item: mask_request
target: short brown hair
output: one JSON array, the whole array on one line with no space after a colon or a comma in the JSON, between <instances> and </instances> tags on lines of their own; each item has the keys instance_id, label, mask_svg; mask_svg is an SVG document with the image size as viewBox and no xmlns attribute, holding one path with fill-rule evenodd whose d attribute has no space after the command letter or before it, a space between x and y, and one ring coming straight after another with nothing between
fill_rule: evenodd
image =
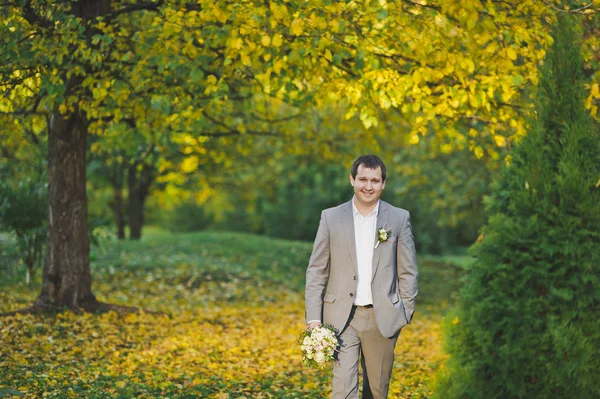
<instances>
[{"instance_id":1,"label":"short brown hair","mask_svg":"<svg viewBox=\"0 0 600 399\"><path fill-rule=\"evenodd\" d=\"M386 182L386 169L385 165L381 159L375 155L362 155L356 159L353 164L351 168L351 175L354 180L358 171L358 167L362 164L366 168L373 169L377 169L377 167L381 167L382 177L382 181Z\"/></svg>"}]
</instances>

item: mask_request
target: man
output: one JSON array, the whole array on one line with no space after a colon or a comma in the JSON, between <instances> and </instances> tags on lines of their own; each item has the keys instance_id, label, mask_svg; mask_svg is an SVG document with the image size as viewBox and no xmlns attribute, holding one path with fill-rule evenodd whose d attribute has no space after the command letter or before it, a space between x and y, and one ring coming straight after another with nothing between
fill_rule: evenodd
<instances>
[{"instance_id":1,"label":"man","mask_svg":"<svg viewBox=\"0 0 600 399\"><path fill-rule=\"evenodd\" d=\"M306 319L310 329L318 326L321 322L332 325L340 334L341 346L338 358L333 367L333 399L358 399L358 365L359 355L363 371L363 398L387 399L394 356L394 348L402 327L410 323L414 312L418 275L415 250L409 215L406 210L394 207L380 199L386 180L386 169L384 163L375 155L366 155L358 158L351 167L350 182L354 189L354 196L352 200L337 207L323 211L306 274ZM382 229L388 234L379 234Z\"/></svg>"}]
</instances>

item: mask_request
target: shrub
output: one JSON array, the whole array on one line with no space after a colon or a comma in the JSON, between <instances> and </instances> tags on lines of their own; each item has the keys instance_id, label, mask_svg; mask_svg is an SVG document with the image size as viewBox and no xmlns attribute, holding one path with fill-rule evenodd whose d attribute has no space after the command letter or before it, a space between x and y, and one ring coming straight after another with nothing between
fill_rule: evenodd
<instances>
[{"instance_id":1,"label":"shrub","mask_svg":"<svg viewBox=\"0 0 600 399\"><path fill-rule=\"evenodd\" d=\"M14 232L17 239L17 247L22 260L27 268L27 283L34 277L36 268L40 267L42 260L42 253L47 235L47 185L31 178L26 178L15 184L11 184L6 180L0 182L0 229Z\"/></svg>"},{"instance_id":2,"label":"shrub","mask_svg":"<svg viewBox=\"0 0 600 399\"><path fill-rule=\"evenodd\" d=\"M478 260L468 268L458 306L446 322L446 345L451 357L437 387L437 398L583 398L600 397L600 386L594 381L600 373L600 362L594 354L600 346L600 291L599 287L600 241L600 137L598 127L584 108L583 63L580 51L578 25L573 16L561 15L554 29L554 43L542 66L537 105L537 119L532 121L530 132L513 152L511 164L502 173L486 203L489 220L483 231L483 239L471 249Z\"/></svg>"}]
</instances>

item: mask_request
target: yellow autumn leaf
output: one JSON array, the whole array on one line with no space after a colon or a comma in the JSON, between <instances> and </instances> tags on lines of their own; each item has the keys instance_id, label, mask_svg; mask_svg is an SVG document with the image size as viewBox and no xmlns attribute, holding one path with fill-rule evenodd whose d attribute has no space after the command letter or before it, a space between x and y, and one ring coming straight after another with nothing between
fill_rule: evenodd
<instances>
[{"instance_id":1,"label":"yellow autumn leaf","mask_svg":"<svg viewBox=\"0 0 600 399\"><path fill-rule=\"evenodd\" d=\"M275 73L279 75L283 67L283 63L281 59L277 59L274 63L273 65L273 69Z\"/></svg>"},{"instance_id":2,"label":"yellow autumn leaf","mask_svg":"<svg viewBox=\"0 0 600 399\"><path fill-rule=\"evenodd\" d=\"M477 158L480 159L484 156L484 151L482 147L480 146L476 146L474 150L474 153Z\"/></svg>"},{"instance_id":3,"label":"yellow autumn leaf","mask_svg":"<svg viewBox=\"0 0 600 399\"><path fill-rule=\"evenodd\" d=\"M494 139L497 146L500 147L505 147L507 142L505 137L500 135L494 135Z\"/></svg>"},{"instance_id":4,"label":"yellow autumn leaf","mask_svg":"<svg viewBox=\"0 0 600 399\"><path fill-rule=\"evenodd\" d=\"M270 239L236 233L208 233L215 241L210 245L200 245L208 236L153 231L148 239L134 249L118 247L112 242L105 243L107 252L119 254L129 262L94 280L99 299L119 298L134 306L163 311L167 314L142 313L123 315L112 312L96 315L65 312L54 318L40 319L30 315L4 319L2 328L12 332L37 330L37 334L14 334L7 340L0 334L1 348L12 352L3 364L4 373L20 376L19 387L22 392L64 392L67 398L75 375L86 382L87 390L71 396L84 398L92 390L99 397L115 396L115 389L136 389L162 392L160 397L197 396L199 387L211 392L211 397L249 398L290 397L301 391L304 397L325 397L330 384L321 371L303 368L300 348L295 341L304 327L303 293L282 284L267 284L257 289L255 284L246 284L238 279L234 261L244 250L236 249L229 257L222 254L237 246L243 249L251 245L271 247ZM442 314L431 308L419 321L403 330L403 339L397 345L398 360L408 371L406 378L399 375L390 388L393 397L406 397L408 389L420 384L430 392L432 365L441 365L446 356L441 349L440 339ZM302 273L290 272L285 262L275 262L285 252L293 263L305 258L311 251L307 244L280 242L274 247L276 253L266 251L244 256L245 270L267 267L271 273L301 280ZM35 298L35 292L10 288L0 291L0 311L11 310ZM31 353L50 359L44 377L22 371L24 365L36 364L37 358L32 358ZM141 273L132 273L128 265L145 258L159 267L149 267ZM227 192L220 195L213 190L208 196L217 195L215 207L226 207ZM277 303L265 304L259 301L266 296L282 298ZM196 198L190 198L180 191L180 200ZM212 259L219 259L218 267L210 264ZM110 385L100 376L115 380ZM420 345L425 338L429 345Z\"/></svg>"},{"instance_id":5,"label":"yellow autumn leaf","mask_svg":"<svg viewBox=\"0 0 600 399\"><path fill-rule=\"evenodd\" d=\"M187 156L189 157L185 157L180 166L180 170L184 173L190 173L196 170L197 170L199 164L199 160L197 156Z\"/></svg>"},{"instance_id":6,"label":"yellow autumn leaf","mask_svg":"<svg viewBox=\"0 0 600 399\"><path fill-rule=\"evenodd\" d=\"M283 36L280 34L275 34L272 40L272 45L275 47L280 47L282 44L283 43L282 38Z\"/></svg>"},{"instance_id":7,"label":"yellow autumn leaf","mask_svg":"<svg viewBox=\"0 0 600 399\"><path fill-rule=\"evenodd\" d=\"M512 60L516 60L517 58L517 54L515 50L511 47L507 48L507 54L508 58Z\"/></svg>"},{"instance_id":8,"label":"yellow autumn leaf","mask_svg":"<svg viewBox=\"0 0 600 399\"><path fill-rule=\"evenodd\" d=\"M414 83L414 85L418 86L422 79L422 78L421 74L419 70L415 70L412 75L412 79Z\"/></svg>"},{"instance_id":9,"label":"yellow autumn leaf","mask_svg":"<svg viewBox=\"0 0 600 399\"><path fill-rule=\"evenodd\" d=\"M299 19L295 19L292 23L291 26L291 30L294 35L299 36L303 33L304 25L304 24L303 20Z\"/></svg>"}]
</instances>

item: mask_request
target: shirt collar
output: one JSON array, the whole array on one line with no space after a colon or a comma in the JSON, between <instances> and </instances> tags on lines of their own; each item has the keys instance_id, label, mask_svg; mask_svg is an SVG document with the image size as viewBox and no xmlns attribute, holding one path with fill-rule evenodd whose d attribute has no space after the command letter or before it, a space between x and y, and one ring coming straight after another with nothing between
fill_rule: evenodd
<instances>
[{"instance_id":1,"label":"shirt collar","mask_svg":"<svg viewBox=\"0 0 600 399\"><path fill-rule=\"evenodd\" d=\"M378 200L376 207L368 214L363 217L367 217L373 215L373 214L378 215L379 211L380 204L380 200ZM351 201L353 210L353 215L356 216L357 214L361 216L362 216L356 206L354 200L355 200L355 196L353 196Z\"/></svg>"}]
</instances>

